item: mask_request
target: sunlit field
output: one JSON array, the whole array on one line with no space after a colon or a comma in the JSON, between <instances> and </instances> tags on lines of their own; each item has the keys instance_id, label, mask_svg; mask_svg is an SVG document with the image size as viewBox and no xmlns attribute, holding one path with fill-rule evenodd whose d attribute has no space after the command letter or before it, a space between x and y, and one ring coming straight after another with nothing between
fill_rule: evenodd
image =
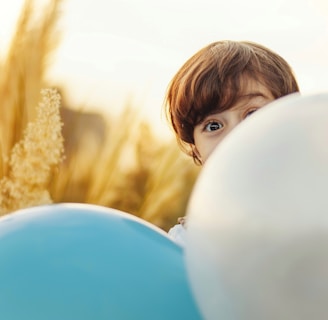
<instances>
[{"instance_id":1,"label":"sunlit field","mask_svg":"<svg viewBox=\"0 0 328 320\"><path fill-rule=\"evenodd\" d=\"M65 92L65 88L56 88L56 84L44 81L50 56L56 54L56 47L60 41L60 32L56 26L60 15L60 0L50 0L41 16L33 10L33 1L26 1L19 20L7 54L0 63L1 132L0 141L1 154L0 165L1 170L0 215L9 214L18 209L49 203L70 202L89 203L114 208L134 214L166 230L176 222L176 218L184 214L189 196L199 170L197 166L179 150L175 141L161 140L153 134L151 125L138 114L138 106L127 103L126 108L119 114L112 117L86 111L82 108L67 105L61 92Z\"/></svg>"}]
</instances>

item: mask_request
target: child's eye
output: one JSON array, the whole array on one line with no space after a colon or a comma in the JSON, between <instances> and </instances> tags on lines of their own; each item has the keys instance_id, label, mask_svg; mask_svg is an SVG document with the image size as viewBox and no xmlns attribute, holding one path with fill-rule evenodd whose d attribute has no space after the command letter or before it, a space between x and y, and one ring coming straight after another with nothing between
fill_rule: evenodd
<instances>
[{"instance_id":1,"label":"child's eye","mask_svg":"<svg viewBox=\"0 0 328 320\"><path fill-rule=\"evenodd\" d=\"M207 123L204 128L204 131L206 131L210 132L218 130L222 128L223 126L223 124L219 122L215 121L210 121L212 122Z\"/></svg>"},{"instance_id":2,"label":"child's eye","mask_svg":"<svg viewBox=\"0 0 328 320\"><path fill-rule=\"evenodd\" d=\"M259 109L253 109L249 111L246 113L245 119L247 117L248 117L257 111Z\"/></svg>"}]
</instances>

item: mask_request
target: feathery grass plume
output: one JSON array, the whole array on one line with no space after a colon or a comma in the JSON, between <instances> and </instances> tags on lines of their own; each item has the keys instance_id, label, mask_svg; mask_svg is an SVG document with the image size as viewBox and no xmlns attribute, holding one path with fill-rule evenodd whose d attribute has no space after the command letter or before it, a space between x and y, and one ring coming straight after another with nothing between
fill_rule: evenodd
<instances>
[{"instance_id":1,"label":"feathery grass plume","mask_svg":"<svg viewBox=\"0 0 328 320\"><path fill-rule=\"evenodd\" d=\"M40 110L36 111L35 107L38 101L41 88L47 86L44 82L47 64L50 55L58 43L59 35L56 24L59 16L61 0L26 0L5 61L1 61L0 84L0 179L0 215L24 207L52 202L72 202L91 203L112 207L135 214L166 229L175 222L176 217L184 214L184 208L196 174L192 161L187 161L177 148L175 142L167 144L153 137L148 126L141 123L137 110L128 105L121 113L120 117L111 121L108 126L108 131L102 145L97 149L85 147L85 142L80 142L78 148L58 167L55 159L61 152L61 137L57 142L44 135L40 131L32 138L40 118ZM69 138L75 130L73 123L68 120L70 131L66 133ZM52 124L61 119L47 115ZM36 10L36 4L42 3L43 10ZM49 92L44 94L56 105L49 97L54 93ZM51 185L47 184L50 176L52 180ZM49 128L55 130L49 122ZM56 168L53 173L51 168Z\"/></svg>"},{"instance_id":2,"label":"feathery grass plume","mask_svg":"<svg viewBox=\"0 0 328 320\"><path fill-rule=\"evenodd\" d=\"M60 96L55 89L45 89L41 91L42 100L39 104L35 121L29 123L24 133L24 138L14 146L11 153L9 161L9 174L0 180L0 215L5 214L18 209L37 205L53 203L48 191L48 186L52 171L62 160L63 150L62 124L59 111L60 105Z\"/></svg>"},{"instance_id":3,"label":"feathery grass plume","mask_svg":"<svg viewBox=\"0 0 328 320\"><path fill-rule=\"evenodd\" d=\"M56 24L59 14L59 10L60 0L38 1L26 0L19 20L4 62L0 74L0 111L1 115L0 122L0 133L1 163L2 175L7 174L8 164L6 161L14 144L22 138L23 131L29 121L35 118L35 106L38 101L41 88L45 86L44 81L44 77L49 56L58 43L59 37L59 33L56 29ZM43 2L43 7L36 10L36 2Z\"/></svg>"}]
</instances>

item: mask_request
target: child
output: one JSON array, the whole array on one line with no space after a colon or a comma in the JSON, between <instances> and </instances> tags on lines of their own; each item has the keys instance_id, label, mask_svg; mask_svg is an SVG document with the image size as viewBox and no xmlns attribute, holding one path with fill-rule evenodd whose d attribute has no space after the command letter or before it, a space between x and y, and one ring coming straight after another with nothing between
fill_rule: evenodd
<instances>
[{"instance_id":1,"label":"child","mask_svg":"<svg viewBox=\"0 0 328 320\"><path fill-rule=\"evenodd\" d=\"M170 82L165 100L166 114L175 133L178 142L184 152L193 157L195 164L204 164L213 150L232 129L244 119L260 108L272 101L283 96L300 91L290 65L280 56L262 45L245 41L220 41L209 44L194 55L184 64ZM184 218L179 218L179 224L170 229L169 234L181 244L184 245Z\"/></svg>"}]
</instances>

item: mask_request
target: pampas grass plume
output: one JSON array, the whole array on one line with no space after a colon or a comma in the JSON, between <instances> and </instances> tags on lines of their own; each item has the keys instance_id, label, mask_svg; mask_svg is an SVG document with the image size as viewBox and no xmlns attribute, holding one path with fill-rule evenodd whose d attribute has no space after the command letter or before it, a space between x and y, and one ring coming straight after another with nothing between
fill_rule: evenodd
<instances>
[{"instance_id":1,"label":"pampas grass plume","mask_svg":"<svg viewBox=\"0 0 328 320\"><path fill-rule=\"evenodd\" d=\"M22 208L38 205L53 203L48 191L49 181L53 168L60 163L63 157L63 139L61 131L62 124L59 112L60 104L60 96L55 89L45 89L41 91L42 99L37 109L37 115L35 121L28 124L22 140L15 144L11 152L9 160L9 170L8 175L3 177L0 181L0 215Z\"/></svg>"}]
</instances>

